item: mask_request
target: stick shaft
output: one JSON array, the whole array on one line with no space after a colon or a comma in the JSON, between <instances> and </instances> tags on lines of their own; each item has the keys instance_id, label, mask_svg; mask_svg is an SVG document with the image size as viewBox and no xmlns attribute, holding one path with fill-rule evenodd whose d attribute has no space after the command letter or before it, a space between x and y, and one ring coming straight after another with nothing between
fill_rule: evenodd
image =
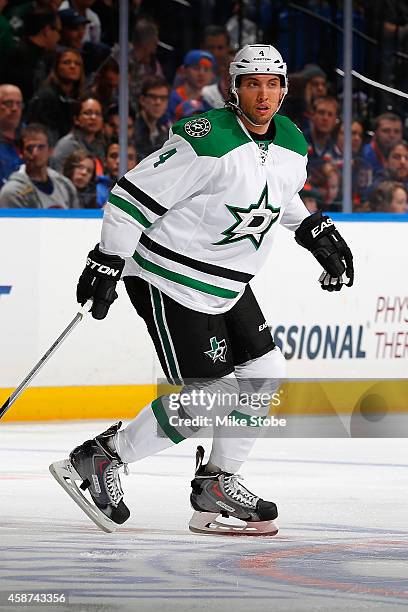
<instances>
[{"instance_id":1,"label":"stick shaft","mask_svg":"<svg viewBox=\"0 0 408 612\"><path fill-rule=\"evenodd\" d=\"M86 313L86 304L75 316L69 324L63 331L37 363L29 373L15 390L9 397L0 409L0 420L20 395L24 391L41 369L82 319Z\"/></svg>"}]
</instances>

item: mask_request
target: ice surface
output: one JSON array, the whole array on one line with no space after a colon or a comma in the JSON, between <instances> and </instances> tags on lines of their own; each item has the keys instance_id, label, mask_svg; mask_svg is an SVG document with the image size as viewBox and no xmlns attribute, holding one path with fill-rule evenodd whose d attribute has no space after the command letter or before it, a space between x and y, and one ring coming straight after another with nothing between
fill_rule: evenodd
<instances>
[{"instance_id":1,"label":"ice surface","mask_svg":"<svg viewBox=\"0 0 408 612\"><path fill-rule=\"evenodd\" d=\"M277 502L280 511L278 536L271 538L252 538L195 535L189 532L187 526L191 513L189 505L189 484L193 474L196 440L190 440L161 454L130 465L131 475L122 477L126 502L132 513L128 522L116 534L106 534L98 530L48 473L49 462L64 458L75 445L103 430L110 423L102 422L0 424L0 610L14 610L19 606L6 604L6 594L13 592L65 592L69 594L70 606L40 606L48 610L91 611L230 611L239 612L357 610L402 610L408 608L408 538L407 515L408 489L407 440L403 439L265 439L258 441L250 459L241 470L248 488L263 497ZM204 447L209 450L209 440L202 440Z\"/></svg>"}]
</instances>

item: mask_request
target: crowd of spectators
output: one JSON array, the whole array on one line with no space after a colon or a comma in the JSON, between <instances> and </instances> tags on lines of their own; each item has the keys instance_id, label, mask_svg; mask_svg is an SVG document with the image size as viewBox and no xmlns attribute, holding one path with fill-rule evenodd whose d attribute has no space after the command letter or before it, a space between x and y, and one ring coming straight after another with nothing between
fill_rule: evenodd
<instances>
[{"instance_id":1,"label":"crowd of spectators","mask_svg":"<svg viewBox=\"0 0 408 612\"><path fill-rule=\"evenodd\" d=\"M119 174L119 48L118 39L119 17L117 0L19 0L11 2L0 0L0 48L2 55L0 72L0 207L27 208L102 208ZM228 66L239 44L276 41L267 38L260 24L251 19L251 2L224 2L221 22L207 24L193 45L183 49L180 65L163 62L159 46L163 25L150 8L164 3L130 0L128 151L129 169L160 148L167 138L172 122L225 105L229 86ZM289 93L280 112L290 117L304 133L309 145L308 178L301 195L310 211L341 211L344 132L341 116L341 90L325 64L307 62L289 75ZM358 91L354 93L352 130L352 207L355 212L407 212L408 166L408 145L404 137L408 117L399 101L393 106L386 97L382 111L373 119L364 111ZM408 25L397 23L401 31L405 42ZM385 35L392 30L392 23L384 24ZM247 14L240 14L246 4Z\"/></svg>"}]
</instances>

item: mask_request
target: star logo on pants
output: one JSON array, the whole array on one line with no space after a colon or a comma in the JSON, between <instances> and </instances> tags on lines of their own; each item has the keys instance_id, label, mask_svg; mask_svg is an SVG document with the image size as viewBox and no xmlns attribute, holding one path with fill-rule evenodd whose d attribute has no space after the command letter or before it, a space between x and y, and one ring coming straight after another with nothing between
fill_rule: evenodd
<instances>
[{"instance_id":1,"label":"star logo on pants","mask_svg":"<svg viewBox=\"0 0 408 612\"><path fill-rule=\"evenodd\" d=\"M245 239L249 239L257 251L261 245L264 237L271 227L278 219L281 207L275 208L268 204L268 187L266 183L258 201L256 204L251 204L248 208L244 208L228 205L226 206L235 219L235 223L226 230L222 232L225 237L220 241L214 244L219 245L232 243Z\"/></svg>"},{"instance_id":2,"label":"star logo on pants","mask_svg":"<svg viewBox=\"0 0 408 612\"><path fill-rule=\"evenodd\" d=\"M211 337L210 342L211 350L205 351L203 352L210 357L214 363L218 360L222 362L226 362L226 357L227 347L225 339L217 341L216 337Z\"/></svg>"}]
</instances>

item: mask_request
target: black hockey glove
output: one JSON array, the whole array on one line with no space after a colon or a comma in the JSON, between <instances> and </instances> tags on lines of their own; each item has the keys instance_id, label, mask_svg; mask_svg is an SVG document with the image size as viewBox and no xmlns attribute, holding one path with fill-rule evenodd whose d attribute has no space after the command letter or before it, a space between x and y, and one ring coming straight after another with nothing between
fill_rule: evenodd
<instances>
[{"instance_id":1,"label":"black hockey glove","mask_svg":"<svg viewBox=\"0 0 408 612\"><path fill-rule=\"evenodd\" d=\"M321 212L317 212L304 219L295 233L295 238L298 244L310 251L326 271L320 276L319 281L323 290L334 291L339 291L345 283L349 287L353 285L354 277L353 257L350 249L335 227L331 217L323 216ZM344 272L348 279L347 283L344 282L343 277Z\"/></svg>"},{"instance_id":2,"label":"black hockey glove","mask_svg":"<svg viewBox=\"0 0 408 612\"><path fill-rule=\"evenodd\" d=\"M91 311L93 318L97 319L101 319L105 318L111 305L118 296L115 290L117 282L119 281L125 263L124 259L119 256L113 255L108 255L100 252L98 244L94 249L89 252L85 268L80 277L77 286L77 300L82 306L87 300L92 299L93 303Z\"/></svg>"}]
</instances>

